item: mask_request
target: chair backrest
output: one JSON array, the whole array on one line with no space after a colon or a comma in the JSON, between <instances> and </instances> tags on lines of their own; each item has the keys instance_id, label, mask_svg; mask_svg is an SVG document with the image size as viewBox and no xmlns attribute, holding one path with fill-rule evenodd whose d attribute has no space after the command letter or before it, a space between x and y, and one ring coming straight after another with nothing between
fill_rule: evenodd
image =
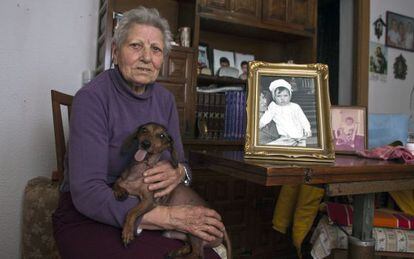
<instances>
[{"instance_id":1,"label":"chair backrest","mask_svg":"<svg viewBox=\"0 0 414 259\"><path fill-rule=\"evenodd\" d=\"M57 170L52 172L52 180L55 181L59 181L59 182L63 180L64 170L64 159L66 151L66 143L65 139L63 123L62 118L62 111L61 106L66 106L68 116L68 120L70 119L71 107L73 99L73 96L66 94L53 90L51 90L52 109L55 139L55 145L57 166Z\"/></svg>"}]
</instances>

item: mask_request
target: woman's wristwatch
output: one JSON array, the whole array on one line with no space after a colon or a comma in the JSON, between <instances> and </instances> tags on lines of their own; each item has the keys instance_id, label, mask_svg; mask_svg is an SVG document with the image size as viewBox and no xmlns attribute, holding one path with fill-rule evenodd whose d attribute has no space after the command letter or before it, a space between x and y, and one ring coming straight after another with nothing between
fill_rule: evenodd
<instances>
[{"instance_id":1,"label":"woman's wristwatch","mask_svg":"<svg viewBox=\"0 0 414 259\"><path fill-rule=\"evenodd\" d=\"M191 183L191 177L186 166L184 165L182 165L182 166L184 170L184 174L185 174L182 182L183 182L185 186L189 186Z\"/></svg>"}]
</instances>

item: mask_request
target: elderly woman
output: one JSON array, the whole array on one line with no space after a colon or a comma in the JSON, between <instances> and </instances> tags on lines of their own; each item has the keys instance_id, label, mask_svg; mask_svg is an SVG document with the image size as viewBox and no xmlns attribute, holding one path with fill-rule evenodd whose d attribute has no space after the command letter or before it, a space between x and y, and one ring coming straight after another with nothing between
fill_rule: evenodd
<instances>
[{"instance_id":1,"label":"elderly woman","mask_svg":"<svg viewBox=\"0 0 414 259\"><path fill-rule=\"evenodd\" d=\"M67 164L59 206L53 216L55 238L62 258L163 258L168 252L181 246L181 241L162 237L162 230L176 230L193 234L211 244L217 243L223 236L224 226L218 213L208 208L189 206L158 206L137 220L136 224L138 237L128 247L124 247L121 240L121 230L126 214L137 202L136 198L131 197L121 203L114 198L111 186L132 158L122 156L120 151L122 143L138 126L150 122L156 122L165 126L173 138L180 163L178 168L174 169L168 161L170 156L165 154L155 167L146 171L145 182L150 183L149 189L155 191L157 197L168 194L181 182L190 180L191 172L185 160L179 129L178 118L174 96L167 90L155 82L161 68L165 56L170 50L171 35L167 21L160 17L157 10L141 7L125 13L115 32L113 42L113 60L116 68L105 71L76 93L73 103L71 117ZM218 257L212 249L206 249L206 257L211 258Z\"/></svg>"}]
</instances>

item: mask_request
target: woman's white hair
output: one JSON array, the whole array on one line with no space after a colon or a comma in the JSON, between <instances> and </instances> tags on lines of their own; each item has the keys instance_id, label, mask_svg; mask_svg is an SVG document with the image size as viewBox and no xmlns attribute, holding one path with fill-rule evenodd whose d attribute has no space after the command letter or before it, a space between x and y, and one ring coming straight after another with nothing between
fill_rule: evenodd
<instances>
[{"instance_id":1,"label":"woman's white hair","mask_svg":"<svg viewBox=\"0 0 414 259\"><path fill-rule=\"evenodd\" d=\"M148 8L142 6L128 11L124 13L115 30L113 37L113 42L117 49L123 44L127 37L129 32L130 27L135 24L140 24L153 26L159 29L163 35L164 47L164 55L168 54L171 48L172 35L170 29L168 22L165 18L161 17L157 9L153 8Z\"/></svg>"}]
</instances>

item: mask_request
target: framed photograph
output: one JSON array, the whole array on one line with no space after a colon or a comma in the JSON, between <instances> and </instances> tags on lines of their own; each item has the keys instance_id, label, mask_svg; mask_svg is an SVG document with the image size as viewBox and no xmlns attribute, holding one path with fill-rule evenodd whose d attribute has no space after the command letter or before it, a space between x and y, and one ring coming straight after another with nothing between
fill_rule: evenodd
<instances>
[{"instance_id":1,"label":"framed photograph","mask_svg":"<svg viewBox=\"0 0 414 259\"><path fill-rule=\"evenodd\" d=\"M336 153L348 153L352 154L358 151L364 151L367 147L367 122L366 107L360 106L331 106L331 125L334 144Z\"/></svg>"},{"instance_id":2,"label":"framed photograph","mask_svg":"<svg viewBox=\"0 0 414 259\"><path fill-rule=\"evenodd\" d=\"M210 59L210 55L208 45L204 43L200 43L198 49L198 66L200 69L205 68L209 68L211 69Z\"/></svg>"},{"instance_id":3,"label":"framed photograph","mask_svg":"<svg viewBox=\"0 0 414 259\"><path fill-rule=\"evenodd\" d=\"M387 11L386 14L386 41L385 39L386 46L400 49L410 51L414 51L414 18Z\"/></svg>"},{"instance_id":4,"label":"framed photograph","mask_svg":"<svg viewBox=\"0 0 414 259\"><path fill-rule=\"evenodd\" d=\"M244 54L235 52L235 66L239 71L239 78L244 80L247 79L247 76L248 62L252 61L255 59L254 55L248 54Z\"/></svg>"},{"instance_id":5,"label":"framed photograph","mask_svg":"<svg viewBox=\"0 0 414 259\"><path fill-rule=\"evenodd\" d=\"M323 64L310 64L304 65L281 63L268 63L257 61L249 62L246 141L245 146L245 157L255 159L272 159L302 161L333 162L335 158L335 153L332 139L330 119L330 103L328 89L328 66Z\"/></svg>"},{"instance_id":6,"label":"framed photograph","mask_svg":"<svg viewBox=\"0 0 414 259\"><path fill-rule=\"evenodd\" d=\"M234 52L230 51L219 50L217 49L213 49L213 71L214 75L217 75L218 74L218 70L222 67L235 67Z\"/></svg>"}]
</instances>

